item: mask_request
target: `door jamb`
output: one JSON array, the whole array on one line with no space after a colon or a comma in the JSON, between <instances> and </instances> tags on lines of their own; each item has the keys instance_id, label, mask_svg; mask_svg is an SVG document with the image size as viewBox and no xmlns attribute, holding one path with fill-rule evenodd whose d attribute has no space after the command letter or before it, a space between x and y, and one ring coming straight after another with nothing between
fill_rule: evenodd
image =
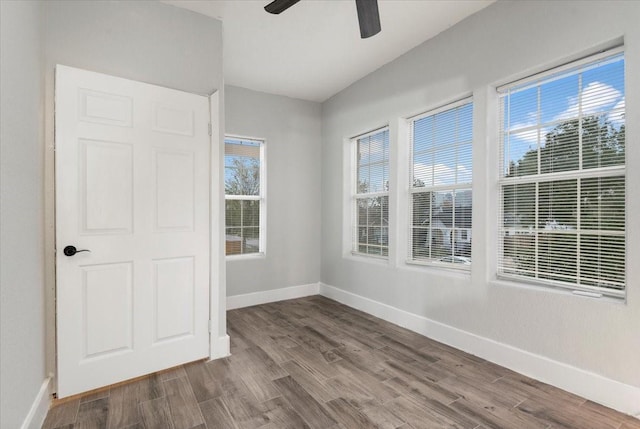
<instances>
[{"instance_id":1,"label":"door jamb","mask_svg":"<svg viewBox=\"0 0 640 429\"><path fill-rule=\"evenodd\" d=\"M211 93L209 97L210 111L211 156L210 165L211 180L210 207L210 317L209 325L210 337L210 351L209 356L210 360L216 359L230 355L230 340L226 330L226 265L224 244L225 232L224 176L223 162L224 156L224 128L223 89Z\"/></svg>"}]
</instances>

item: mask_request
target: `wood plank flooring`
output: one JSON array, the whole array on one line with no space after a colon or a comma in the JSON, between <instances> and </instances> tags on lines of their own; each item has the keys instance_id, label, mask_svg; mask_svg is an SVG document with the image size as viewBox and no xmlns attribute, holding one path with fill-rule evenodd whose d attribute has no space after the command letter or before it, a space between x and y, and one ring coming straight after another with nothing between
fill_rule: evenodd
<instances>
[{"instance_id":1,"label":"wood plank flooring","mask_svg":"<svg viewBox=\"0 0 640 429\"><path fill-rule=\"evenodd\" d=\"M534 380L320 296L315 296L228 311L228 328L231 338L231 357L209 362L196 362L57 404L48 412L44 429L98 428L115 429L212 429L216 428L253 429L346 429L369 428L391 429L452 428L487 429L491 428L542 429L640 429L640 421L577 396Z\"/></svg>"}]
</instances>

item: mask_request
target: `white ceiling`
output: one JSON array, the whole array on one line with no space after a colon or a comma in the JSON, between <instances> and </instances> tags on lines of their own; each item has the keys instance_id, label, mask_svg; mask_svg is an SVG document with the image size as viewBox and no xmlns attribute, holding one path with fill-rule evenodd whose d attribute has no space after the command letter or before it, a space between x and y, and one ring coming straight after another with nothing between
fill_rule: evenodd
<instances>
[{"instance_id":1,"label":"white ceiling","mask_svg":"<svg viewBox=\"0 0 640 429\"><path fill-rule=\"evenodd\" d=\"M224 67L225 83L265 92L314 101L323 101L385 64L472 14L491 4L494 0L378 0L382 32L368 39L360 39L355 0L303 0L279 15L268 14L263 8L270 0L168 0L163 2L223 20L224 34Z\"/></svg>"}]
</instances>

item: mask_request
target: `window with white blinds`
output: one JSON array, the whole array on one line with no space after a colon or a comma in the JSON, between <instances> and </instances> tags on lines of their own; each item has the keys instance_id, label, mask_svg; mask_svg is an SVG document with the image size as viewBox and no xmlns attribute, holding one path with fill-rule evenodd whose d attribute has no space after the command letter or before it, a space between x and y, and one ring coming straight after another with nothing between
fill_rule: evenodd
<instances>
[{"instance_id":1,"label":"window with white blinds","mask_svg":"<svg viewBox=\"0 0 640 429\"><path fill-rule=\"evenodd\" d=\"M387 127L352 139L355 169L353 188L353 238L352 253L388 257L389 235L389 131Z\"/></svg>"},{"instance_id":2,"label":"window with white blinds","mask_svg":"<svg viewBox=\"0 0 640 429\"><path fill-rule=\"evenodd\" d=\"M238 255L264 253L265 236L264 231L265 184L264 175L264 141L232 137L225 137L225 216L226 238L225 243L226 255Z\"/></svg>"},{"instance_id":3,"label":"window with white blinds","mask_svg":"<svg viewBox=\"0 0 640 429\"><path fill-rule=\"evenodd\" d=\"M410 210L409 261L417 263L427 263L455 268L469 269L471 261L472 223L472 122L473 105L469 98L413 118L409 120L411 149Z\"/></svg>"},{"instance_id":4,"label":"window with white blinds","mask_svg":"<svg viewBox=\"0 0 640 429\"><path fill-rule=\"evenodd\" d=\"M536 282L595 295L624 296L626 243L625 232L625 104L624 53L617 49L500 88L501 193L499 229L500 252L498 266L498 276Z\"/></svg>"}]
</instances>

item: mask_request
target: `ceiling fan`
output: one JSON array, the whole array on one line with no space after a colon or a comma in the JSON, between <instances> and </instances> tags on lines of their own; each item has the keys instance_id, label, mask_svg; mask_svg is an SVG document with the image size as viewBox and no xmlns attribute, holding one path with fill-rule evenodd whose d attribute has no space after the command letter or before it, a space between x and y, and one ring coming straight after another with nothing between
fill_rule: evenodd
<instances>
[{"instance_id":1,"label":"ceiling fan","mask_svg":"<svg viewBox=\"0 0 640 429\"><path fill-rule=\"evenodd\" d=\"M377 0L355 0L360 29L361 38L368 38L380 32L381 28ZM301 0L274 0L263 9L272 14L279 14L300 1Z\"/></svg>"}]
</instances>

